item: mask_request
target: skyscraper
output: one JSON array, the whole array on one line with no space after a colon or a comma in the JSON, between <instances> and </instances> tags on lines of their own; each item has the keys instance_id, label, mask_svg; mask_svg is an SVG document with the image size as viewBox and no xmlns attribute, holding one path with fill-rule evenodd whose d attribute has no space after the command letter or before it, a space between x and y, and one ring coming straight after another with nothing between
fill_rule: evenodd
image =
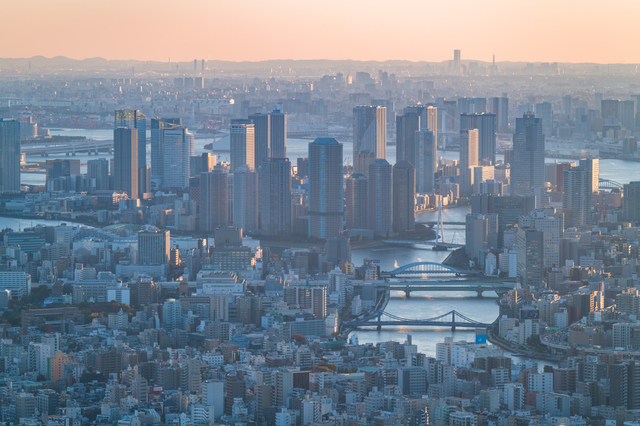
<instances>
[{"instance_id":1,"label":"skyscraper","mask_svg":"<svg viewBox=\"0 0 640 426\"><path fill-rule=\"evenodd\" d=\"M309 144L309 236L326 239L339 236L342 232L344 217L343 198L343 145L332 138L319 138Z\"/></svg>"},{"instance_id":2,"label":"skyscraper","mask_svg":"<svg viewBox=\"0 0 640 426\"><path fill-rule=\"evenodd\" d=\"M287 158L287 116L279 110L276 110L269 114L271 123L270 124L270 132L271 154L272 158Z\"/></svg>"},{"instance_id":3,"label":"skyscraper","mask_svg":"<svg viewBox=\"0 0 640 426\"><path fill-rule=\"evenodd\" d=\"M311 288L311 303L312 313L316 319L325 319L326 315L326 306L327 288L323 286L324 287L315 287Z\"/></svg>"},{"instance_id":4,"label":"skyscraper","mask_svg":"<svg viewBox=\"0 0 640 426\"><path fill-rule=\"evenodd\" d=\"M513 137L513 151L511 155L511 195L528 195L533 194L534 189L543 188L545 183L544 172L545 144L545 138L542 127L542 120L527 112L523 117L516 119L516 132Z\"/></svg>"},{"instance_id":5,"label":"skyscraper","mask_svg":"<svg viewBox=\"0 0 640 426\"><path fill-rule=\"evenodd\" d=\"M0 121L0 193L7 193L20 192L20 161L21 157L20 134L20 121L16 119L1 118Z\"/></svg>"},{"instance_id":6,"label":"skyscraper","mask_svg":"<svg viewBox=\"0 0 640 426\"><path fill-rule=\"evenodd\" d=\"M465 195L470 195L473 191L473 167L478 166L478 129L462 129L460 132L460 164L461 192Z\"/></svg>"},{"instance_id":7,"label":"skyscraper","mask_svg":"<svg viewBox=\"0 0 640 426\"><path fill-rule=\"evenodd\" d=\"M592 172L585 166L572 167L563 171L563 210L571 212L566 221L566 227L585 227L591 225L591 208L592 186Z\"/></svg>"},{"instance_id":8,"label":"skyscraper","mask_svg":"<svg viewBox=\"0 0 640 426\"><path fill-rule=\"evenodd\" d=\"M249 119L254 125L254 166L257 170L261 165L265 158L271 158L271 116L267 114L258 113L260 114L253 114L249 115Z\"/></svg>"},{"instance_id":9,"label":"skyscraper","mask_svg":"<svg viewBox=\"0 0 640 426\"><path fill-rule=\"evenodd\" d=\"M571 95L566 95L562 97L563 107L563 112L565 116L570 118L572 115L572 99Z\"/></svg>"},{"instance_id":10,"label":"skyscraper","mask_svg":"<svg viewBox=\"0 0 640 426\"><path fill-rule=\"evenodd\" d=\"M407 113L403 115L396 117L396 161L406 160L411 162L415 162L416 148L416 132L420 130L420 116L416 113Z\"/></svg>"},{"instance_id":11,"label":"skyscraper","mask_svg":"<svg viewBox=\"0 0 640 426\"><path fill-rule=\"evenodd\" d=\"M137 141L138 145L138 163L137 168L146 172L142 173L138 170L139 178L141 177L145 180L139 180L139 194L149 192L149 188L150 182L147 182L146 177L147 160L146 155L146 131L147 127L146 116L138 110L115 110L115 128L122 127L134 128L138 130L138 137Z\"/></svg>"},{"instance_id":12,"label":"skyscraper","mask_svg":"<svg viewBox=\"0 0 640 426\"><path fill-rule=\"evenodd\" d=\"M487 248L489 226L489 222L485 215L474 213L466 214L465 227L465 253L469 259L479 258L481 250Z\"/></svg>"},{"instance_id":13,"label":"skyscraper","mask_svg":"<svg viewBox=\"0 0 640 426\"><path fill-rule=\"evenodd\" d=\"M137 129L133 128L116 128L114 131L114 170L113 179L114 189L126 192L130 198L134 199L138 198L138 140Z\"/></svg>"},{"instance_id":14,"label":"skyscraper","mask_svg":"<svg viewBox=\"0 0 640 426\"><path fill-rule=\"evenodd\" d=\"M95 190L105 190L109 189L109 161L103 157L99 159L89 160L87 162L87 177L90 179L95 179Z\"/></svg>"},{"instance_id":15,"label":"skyscraper","mask_svg":"<svg viewBox=\"0 0 640 426\"><path fill-rule=\"evenodd\" d=\"M238 167L233 175L233 222L235 227L250 231L258 231L258 226L259 198L258 175L255 169L247 165Z\"/></svg>"},{"instance_id":16,"label":"skyscraper","mask_svg":"<svg viewBox=\"0 0 640 426\"><path fill-rule=\"evenodd\" d=\"M367 152L374 153L376 158L386 158L386 108L378 106L358 106L353 109L353 154ZM362 170L357 170L355 172L364 174Z\"/></svg>"},{"instance_id":17,"label":"skyscraper","mask_svg":"<svg viewBox=\"0 0 640 426\"><path fill-rule=\"evenodd\" d=\"M291 214L292 207L291 184L291 164L288 158L265 158L262 163L260 174L261 189L260 194L261 200L260 204L261 218L261 231L263 235L285 236L289 235L292 229Z\"/></svg>"},{"instance_id":18,"label":"skyscraper","mask_svg":"<svg viewBox=\"0 0 640 426\"><path fill-rule=\"evenodd\" d=\"M541 286L543 282L544 255L543 253L544 241L543 232L530 228L518 228L517 235L517 248L518 252L517 261L517 274L519 282L523 286L531 285L537 287Z\"/></svg>"},{"instance_id":19,"label":"skyscraper","mask_svg":"<svg viewBox=\"0 0 640 426\"><path fill-rule=\"evenodd\" d=\"M254 165L255 163L254 157L255 153L255 134L254 125L248 120L232 120L230 135L230 159L231 173L234 173L237 168L244 165Z\"/></svg>"},{"instance_id":20,"label":"skyscraper","mask_svg":"<svg viewBox=\"0 0 640 426\"><path fill-rule=\"evenodd\" d=\"M460 119L460 129L478 129L478 159L487 159L491 161L491 164L495 164L496 148L496 114L483 113L481 114L461 114Z\"/></svg>"},{"instance_id":21,"label":"skyscraper","mask_svg":"<svg viewBox=\"0 0 640 426\"><path fill-rule=\"evenodd\" d=\"M640 181L634 181L624 185L623 210L623 219L630 222L640 222Z\"/></svg>"},{"instance_id":22,"label":"skyscraper","mask_svg":"<svg viewBox=\"0 0 640 426\"><path fill-rule=\"evenodd\" d=\"M363 174L354 174L346 179L345 190L345 229L366 229L368 226L368 180Z\"/></svg>"},{"instance_id":23,"label":"skyscraper","mask_svg":"<svg viewBox=\"0 0 640 426\"><path fill-rule=\"evenodd\" d=\"M542 126L542 131L545 137L548 137L552 135L553 123L553 111L551 103L544 101L546 102L539 103L535 105L535 113L537 117L541 120Z\"/></svg>"},{"instance_id":24,"label":"skyscraper","mask_svg":"<svg viewBox=\"0 0 640 426\"><path fill-rule=\"evenodd\" d=\"M579 162L579 166L582 167L591 172L592 179L591 188L592 192L598 191L599 187L599 158L589 158L587 159L581 159Z\"/></svg>"},{"instance_id":25,"label":"skyscraper","mask_svg":"<svg viewBox=\"0 0 640 426\"><path fill-rule=\"evenodd\" d=\"M164 153L163 149L164 143L164 130L178 128L181 126L182 122L180 118L173 118L165 119L155 118L151 120L151 179L155 182L158 187L162 187L162 180L164 172Z\"/></svg>"},{"instance_id":26,"label":"skyscraper","mask_svg":"<svg viewBox=\"0 0 640 426\"><path fill-rule=\"evenodd\" d=\"M458 74L460 72L461 68L461 51L459 50L454 50L453 68L454 74Z\"/></svg>"},{"instance_id":27,"label":"skyscraper","mask_svg":"<svg viewBox=\"0 0 640 426\"><path fill-rule=\"evenodd\" d=\"M186 188L189 186L190 168L190 157L193 156L194 148L194 135L188 132L186 128L179 127L177 128L163 130L163 157L171 161L164 161L164 165L162 181L163 186L169 188Z\"/></svg>"},{"instance_id":28,"label":"skyscraper","mask_svg":"<svg viewBox=\"0 0 640 426\"><path fill-rule=\"evenodd\" d=\"M392 168L386 159L375 159L369 166L368 188L369 210L369 227L375 234L385 236L391 233L392 229L393 212L392 205L393 201L392 196Z\"/></svg>"},{"instance_id":29,"label":"skyscraper","mask_svg":"<svg viewBox=\"0 0 640 426\"><path fill-rule=\"evenodd\" d=\"M393 167L393 203L392 201L393 210L392 214L393 220L393 232L413 231L415 228L415 169L409 161L399 161Z\"/></svg>"},{"instance_id":30,"label":"skyscraper","mask_svg":"<svg viewBox=\"0 0 640 426\"><path fill-rule=\"evenodd\" d=\"M423 129L415 133L416 151L415 159L416 177L416 191L419 193L433 193L435 184L435 174L437 167L437 146L435 140L433 131L427 129Z\"/></svg>"},{"instance_id":31,"label":"skyscraper","mask_svg":"<svg viewBox=\"0 0 640 426\"><path fill-rule=\"evenodd\" d=\"M223 165L216 165L212 173L202 173L200 179L200 228L202 231L211 232L220 227L224 227L228 226L229 218L229 177L228 168Z\"/></svg>"},{"instance_id":32,"label":"skyscraper","mask_svg":"<svg viewBox=\"0 0 640 426\"><path fill-rule=\"evenodd\" d=\"M435 106L429 106L426 108L427 112L427 118L426 122L427 124L427 128L433 132L435 143L437 148L438 138L438 108ZM433 160L437 162L437 158ZM425 125L421 123L422 127Z\"/></svg>"},{"instance_id":33,"label":"skyscraper","mask_svg":"<svg viewBox=\"0 0 640 426\"><path fill-rule=\"evenodd\" d=\"M622 124L622 102L618 99L608 99L606 100L601 100L601 116L604 120L604 125L613 125Z\"/></svg>"},{"instance_id":34,"label":"skyscraper","mask_svg":"<svg viewBox=\"0 0 640 426\"><path fill-rule=\"evenodd\" d=\"M509 130L508 116L509 104L509 99L505 96L501 97L494 97L489 99L489 112L490 112L496 115L496 131L500 133L507 133Z\"/></svg>"}]
</instances>

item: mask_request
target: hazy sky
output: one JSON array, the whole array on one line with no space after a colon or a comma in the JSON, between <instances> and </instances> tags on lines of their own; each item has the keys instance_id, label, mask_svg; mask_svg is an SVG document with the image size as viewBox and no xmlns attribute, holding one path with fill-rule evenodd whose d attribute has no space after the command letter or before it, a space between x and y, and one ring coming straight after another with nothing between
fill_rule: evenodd
<instances>
[{"instance_id":1,"label":"hazy sky","mask_svg":"<svg viewBox=\"0 0 640 426\"><path fill-rule=\"evenodd\" d=\"M462 59L490 60L494 52L497 60L620 63L640 63L640 49L636 49L640 1L632 0L366 0L4 0L2 9L4 42L0 46L0 57L24 58L39 55L50 57L60 55L78 59L93 57L166 61L188 61L196 58L241 61L253 61L269 59L330 59L439 61L451 59L453 49L462 49Z\"/></svg>"}]
</instances>

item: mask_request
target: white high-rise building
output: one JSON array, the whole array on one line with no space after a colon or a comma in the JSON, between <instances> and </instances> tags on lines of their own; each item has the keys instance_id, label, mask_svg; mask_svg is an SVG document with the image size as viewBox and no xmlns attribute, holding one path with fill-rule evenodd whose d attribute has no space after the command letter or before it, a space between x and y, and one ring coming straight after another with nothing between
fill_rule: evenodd
<instances>
[{"instance_id":1,"label":"white high-rise building","mask_svg":"<svg viewBox=\"0 0 640 426\"><path fill-rule=\"evenodd\" d=\"M248 120L239 120L241 119L232 121L230 132L230 170L232 174L240 167L246 165L253 166L255 163L255 126Z\"/></svg>"},{"instance_id":2,"label":"white high-rise building","mask_svg":"<svg viewBox=\"0 0 640 426\"><path fill-rule=\"evenodd\" d=\"M387 119L387 111L386 107L376 106L358 106L353 109L353 153L358 153L367 152L375 154L375 158L386 159L386 139L387 133L386 129Z\"/></svg>"},{"instance_id":3,"label":"white high-rise building","mask_svg":"<svg viewBox=\"0 0 640 426\"><path fill-rule=\"evenodd\" d=\"M478 129L465 129L460 131L460 172L462 184L461 189L462 194L469 195L472 193L474 184L473 179L473 168L478 165Z\"/></svg>"}]
</instances>

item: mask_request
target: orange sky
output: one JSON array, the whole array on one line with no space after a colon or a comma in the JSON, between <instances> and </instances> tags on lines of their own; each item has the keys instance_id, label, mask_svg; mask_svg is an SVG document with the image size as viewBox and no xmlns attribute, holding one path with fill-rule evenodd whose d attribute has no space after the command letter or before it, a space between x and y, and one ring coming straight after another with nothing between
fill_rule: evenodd
<instances>
[{"instance_id":1,"label":"orange sky","mask_svg":"<svg viewBox=\"0 0 640 426\"><path fill-rule=\"evenodd\" d=\"M495 52L497 60L620 63L640 63L640 51L637 47L640 1L634 0L436 0L115 0L4 0L2 9L4 42L0 44L0 57L24 58L39 55L50 57L60 55L78 59L100 56L109 59L123 59L188 61L196 58L241 61L253 61L271 59L335 59L380 60L396 59L438 61L451 59L453 49L462 49L462 59L490 60Z\"/></svg>"}]
</instances>

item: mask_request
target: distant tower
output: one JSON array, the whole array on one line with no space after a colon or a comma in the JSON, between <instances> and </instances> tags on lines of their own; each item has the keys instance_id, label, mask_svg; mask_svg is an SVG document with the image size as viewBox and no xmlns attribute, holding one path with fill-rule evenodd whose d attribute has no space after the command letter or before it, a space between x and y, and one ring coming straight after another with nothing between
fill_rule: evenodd
<instances>
[{"instance_id":1,"label":"distant tower","mask_svg":"<svg viewBox=\"0 0 640 426\"><path fill-rule=\"evenodd\" d=\"M343 176L343 145L339 143L333 138L319 138L309 144L309 207L308 211L309 219L309 236L325 239L340 236L343 228L344 215Z\"/></svg>"},{"instance_id":2,"label":"distant tower","mask_svg":"<svg viewBox=\"0 0 640 426\"><path fill-rule=\"evenodd\" d=\"M130 198L134 199L138 198L138 130L134 128L129 128L122 127L114 129L114 168L113 172L114 182L114 189L126 192Z\"/></svg>"},{"instance_id":3,"label":"distant tower","mask_svg":"<svg viewBox=\"0 0 640 426\"><path fill-rule=\"evenodd\" d=\"M164 131L167 129L176 129L181 128L182 122L180 118L162 119L156 118L151 120L151 178L160 186L162 186L162 181L165 169L164 164Z\"/></svg>"},{"instance_id":4,"label":"distant tower","mask_svg":"<svg viewBox=\"0 0 640 426\"><path fill-rule=\"evenodd\" d=\"M103 157L99 159L89 160L87 162L87 177L90 179L95 179L95 190L109 190L109 161Z\"/></svg>"},{"instance_id":5,"label":"distant tower","mask_svg":"<svg viewBox=\"0 0 640 426\"><path fill-rule=\"evenodd\" d=\"M413 231L415 227L415 168L409 161L399 161L393 167L393 210L392 214L393 218L393 232Z\"/></svg>"},{"instance_id":6,"label":"distant tower","mask_svg":"<svg viewBox=\"0 0 640 426\"><path fill-rule=\"evenodd\" d=\"M288 158L265 158L261 166L260 175L261 187L260 194L261 200L260 204L261 218L261 231L263 235L285 236L289 235L292 229L291 208L291 164Z\"/></svg>"},{"instance_id":7,"label":"distant tower","mask_svg":"<svg viewBox=\"0 0 640 426\"><path fill-rule=\"evenodd\" d=\"M205 69L205 61L203 58L201 61L201 73L204 77Z\"/></svg>"},{"instance_id":8,"label":"distant tower","mask_svg":"<svg viewBox=\"0 0 640 426\"><path fill-rule=\"evenodd\" d=\"M149 192L150 188L150 182L147 181L146 176L147 163L146 158L146 131L147 127L146 116L138 110L115 110L115 128L122 127L138 129L137 143L138 161L137 172L139 176L139 194Z\"/></svg>"},{"instance_id":9,"label":"distant tower","mask_svg":"<svg viewBox=\"0 0 640 426\"><path fill-rule=\"evenodd\" d=\"M592 172L585 162L579 166L563 170L563 210L572 212L568 216L565 223L565 227L585 227L591 225L591 208L592 186Z\"/></svg>"},{"instance_id":10,"label":"distant tower","mask_svg":"<svg viewBox=\"0 0 640 426\"><path fill-rule=\"evenodd\" d=\"M20 164L21 156L20 133L20 121L16 119L0 118L0 193L7 193L20 192Z\"/></svg>"},{"instance_id":11,"label":"distant tower","mask_svg":"<svg viewBox=\"0 0 640 426\"><path fill-rule=\"evenodd\" d=\"M461 188L461 192L466 195L470 195L473 191L473 167L478 165L478 130L476 129L467 130L463 128L460 132L460 172L462 183Z\"/></svg>"},{"instance_id":12,"label":"distant tower","mask_svg":"<svg viewBox=\"0 0 640 426\"><path fill-rule=\"evenodd\" d=\"M425 128L415 133L416 151L414 161L414 165L416 169L416 189L418 193L432 193L434 190L435 182L434 182L437 163L437 146L435 142L434 133L430 130Z\"/></svg>"},{"instance_id":13,"label":"distant tower","mask_svg":"<svg viewBox=\"0 0 640 426\"><path fill-rule=\"evenodd\" d=\"M542 120L531 113L527 113L521 118L516 118L516 131L513 137L513 151L511 155L511 195L533 195L534 189L543 188L545 181L544 173L545 141Z\"/></svg>"},{"instance_id":14,"label":"distant tower","mask_svg":"<svg viewBox=\"0 0 640 426\"><path fill-rule=\"evenodd\" d=\"M491 163L495 165L496 151L496 114L481 113L483 114L460 114L460 129L478 129L478 159L488 159Z\"/></svg>"},{"instance_id":15,"label":"distant tower","mask_svg":"<svg viewBox=\"0 0 640 426\"><path fill-rule=\"evenodd\" d=\"M197 59L194 59L193 64L194 62L194 75L197 74Z\"/></svg>"},{"instance_id":16,"label":"distant tower","mask_svg":"<svg viewBox=\"0 0 640 426\"><path fill-rule=\"evenodd\" d=\"M407 113L396 117L396 161L406 160L411 162L415 162L416 150L416 132L420 130L421 121L420 120L420 115L416 112L412 111L411 113Z\"/></svg>"},{"instance_id":17,"label":"distant tower","mask_svg":"<svg viewBox=\"0 0 640 426\"><path fill-rule=\"evenodd\" d=\"M368 180L363 174L354 174L346 179L345 188L345 225L346 229L366 229L368 226Z\"/></svg>"},{"instance_id":18,"label":"distant tower","mask_svg":"<svg viewBox=\"0 0 640 426\"><path fill-rule=\"evenodd\" d=\"M228 226L229 210L229 177L228 168L223 165L216 165L211 173L201 173L200 206L200 230L208 232L214 231L217 227L224 227Z\"/></svg>"},{"instance_id":19,"label":"distant tower","mask_svg":"<svg viewBox=\"0 0 640 426\"><path fill-rule=\"evenodd\" d=\"M270 133L271 155L272 158L287 158L287 116L280 110L276 110L269 114L271 123L270 124Z\"/></svg>"},{"instance_id":20,"label":"distant tower","mask_svg":"<svg viewBox=\"0 0 640 426\"><path fill-rule=\"evenodd\" d=\"M254 160L255 150L255 136L254 125L248 120L237 119L239 120L232 120L230 135L230 164L232 174L239 167L245 165L253 166L255 164Z\"/></svg>"},{"instance_id":21,"label":"distant tower","mask_svg":"<svg viewBox=\"0 0 640 426\"><path fill-rule=\"evenodd\" d=\"M257 114L252 114L248 117L254 125L254 164L256 169L261 166L262 162L266 159L271 157L271 115L259 113Z\"/></svg>"},{"instance_id":22,"label":"distant tower","mask_svg":"<svg viewBox=\"0 0 640 426\"><path fill-rule=\"evenodd\" d=\"M374 154L374 158L386 158L386 133L387 112L386 107L374 106L358 106L353 109L353 147L354 157L358 154L367 152ZM356 173L367 174L366 170L355 170ZM363 164L365 168L369 164Z\"/></svg>"},{"instance_id":23,"label":"distant tower","mask_svg":"<svg viewBox=\"0 0 640 426\"><path fill-rule=\"evenodd\" d=\"M460 73L461 65L461 51L459 50L454 50L453 69L454 73L456 74Z\"/></svg>"},{"instance_id":24,"label":"distant tower","mask_svg":"<svg viewBox=\"0 0 640 426\"><path fill-rule=\"evenodd\" d=\"M552 135L553 119L553 111L551 103L544 101L546 102L539 103L535 105L535 113L537 117L541 120L542 126L542 130L545 137L549 137Z\"/></svg>"},{"instance_id":25,"label":"distant tower","mask_svg":"<svg viewBox=\"0 0 640 426\"><path fill-rule=\"evenodd\" d=\"M162 151L164 159L170 159L170 163L165 162L164 166L162 182L164 187L173 188L188 188L189 184L190 171L190 158L194 152L194 135L188 132L186 128L178 127L180 128L164 129L163 134L163 147Z\"/></svg>"},{"instance_id":26,"label":"distant tower","mask_svg":"<svg viewBox=\"0 0 640 426\"><path fill-rule=\"evenodd\" d=\"M391 233L392 229L392 168L386 159L376 159L369 165L368 186L369 214L369 224L368 228L373 231L377 235L385 236Z\"/></svg>"},{"instance_id":27,"label":"distant tower","mask_svg":"<svg viewBox=\"0 0 640 426\"><path fill-rule=\"evenodd\" d=\"M257 231L258 227L258 212L259 200L258 175L253 167L247 165L243 165L236 169L233 176L233 222L235 227L250 231Z\"/></svg>"}]
</instances>

